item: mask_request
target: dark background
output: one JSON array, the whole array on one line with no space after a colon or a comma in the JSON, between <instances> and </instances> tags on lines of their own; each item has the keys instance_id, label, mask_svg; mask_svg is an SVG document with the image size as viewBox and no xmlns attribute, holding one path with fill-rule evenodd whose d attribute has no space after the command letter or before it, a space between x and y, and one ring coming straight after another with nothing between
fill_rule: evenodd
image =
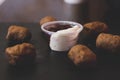
<instances>
[{"instance_id":1,"label":"dark background","mask_svg":"<svg viewBox=\"0 0 120 80\"><path fill-rule=\"evenodd\" d=\"M64 0L25 0L27 1L21 0L5 0L0 6L0 22L15 22L34 23L38 23L40 19L46 16L52 16L58 19L59 20L69 20L76 21L82 23L84 23L97 20L101 21L105 21L104 20L110 23L119 23L120 17L119 12L120 14L120 1L118 0L83 0L86 2L76 5L70 5L65 3Z\"/></svg>"}]
</instances>

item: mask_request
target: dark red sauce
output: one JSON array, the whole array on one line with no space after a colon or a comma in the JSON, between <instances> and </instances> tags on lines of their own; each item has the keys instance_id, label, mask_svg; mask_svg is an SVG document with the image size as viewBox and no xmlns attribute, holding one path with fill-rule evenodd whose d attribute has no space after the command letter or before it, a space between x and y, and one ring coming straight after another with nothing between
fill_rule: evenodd
<instances>
[{"instance_id":1,"label":"dark red sauce","mask_svg":"<svg viewBox=\"0 0 120 80\"><path fill-rule=\"evenodd\" d=\"M55 32L61 30L67 29L73 27L69 24L60 24L56 23L58 24L51 24L46 26L45 29L49 31ZM48 26L50 27L47 27Z\"/></svg>"}]
</instances>

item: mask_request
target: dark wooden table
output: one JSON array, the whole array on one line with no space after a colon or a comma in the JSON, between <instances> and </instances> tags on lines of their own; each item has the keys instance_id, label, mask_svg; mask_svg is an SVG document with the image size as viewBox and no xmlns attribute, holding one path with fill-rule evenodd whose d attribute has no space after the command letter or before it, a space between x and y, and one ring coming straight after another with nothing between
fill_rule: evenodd
<instances>
[{"instance_id":1,"label":"dark wooden table","mask_svg":"<svg viewBox=\"0 0 120 80\"><path fill-rule=\"evenodd\" d=\"M99 58L99 54L97 57L98 60L97 65L95 68L91 69L82 69L78 68L72 64L72 62L66 57L67 52L55 52L50 50L47 37L45 35L41 30L39 24L35 23L1 23L0 26L0 80L81 80L79 79L86 80L118 80L120 79L119 73L120 75L120 65L119 60L120 62L120 56L114 56L114 54L111 58L111 55L105 55L105 57ZM5 54L5 49L7 46L7 42L5 38L5 35L6 37L8 27L13 24L26 27L32 32L32 36L31 43L36 47L37 53L36 61L34 65L23 67L13 67L9 65ZM91 45L91 49L97 53L95 48L92 46ZM100 58L100 63L99 61ZM102 54L101 52L100 54Z\"/></svg>"},{"instance_id":2,"label":"dark wooden table","mask_svg":"<svg viewBox=\"0 0 120 80\"><path fill-rule=\"evenodd\" d=\"M50 50L48 42L50 42L49 41L45 35L41 30L39 24L35 23L0 23L0 80L81 80L79 79L86 80L119 80L120 78L119 73L120 75L120 56L109 55L104 55L104 57L100 57L98 53L103 54L100 52L96 52L96 48L91 45L92 46L90 46L93 51L98 54L97 57L97 66L94 68L88 69L84 69L78 68L74 65L72 63L66 56L67 52L55 52ZM5 35L6 37L8 27L13 24L16 25L18 25L26 27L30 30L32 34L32 38L30 43L34 45L36 47L37 53L36 61L34 65L22 67L13 67L8 64L8 62L7 58L5 54L5 50L7 46L7 42L5 38Z\"/></svg>"}]
</instances>

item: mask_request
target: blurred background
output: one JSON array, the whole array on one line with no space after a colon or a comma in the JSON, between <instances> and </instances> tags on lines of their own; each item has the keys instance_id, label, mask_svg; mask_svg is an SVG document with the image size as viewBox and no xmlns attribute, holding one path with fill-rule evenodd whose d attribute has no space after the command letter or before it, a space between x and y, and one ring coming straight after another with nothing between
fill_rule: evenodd
<instances>
[{"instance_id":1,"label":"blurred background","mask_svg":"<svg viewBox=\"0 0 120 80\"><path fill-rule=\"evenodd\" d=\"M40 19L46 16L52 16L58 19L59 20L67 20L76 21L81 23L85 23L91 21L96 21L96 20L108 22L106 23L111 24L117 24L118 26L120 19L120 0L82 0L82 2L78 4L69 4L64 2L64 0L0 0L0 23L6 22L4 23L15 22L32 23L38 23Z\"/></svg>"}]
</instances>

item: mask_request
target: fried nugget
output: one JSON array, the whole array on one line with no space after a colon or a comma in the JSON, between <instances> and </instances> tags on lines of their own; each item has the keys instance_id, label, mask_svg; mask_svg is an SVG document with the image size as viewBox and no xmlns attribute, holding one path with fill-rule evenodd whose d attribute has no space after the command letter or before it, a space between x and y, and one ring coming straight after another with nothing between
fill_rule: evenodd
<instances>
[{"instance_id":1,"label":"fried nugget","mask_svg":"<svg viewBox=\"0 0 120 80\"><path fill-rule=\"evenodd\" d=\"M31 44L27 43L21 43L23 44L19 44L11 47L6 48L5 52L8 58L10 64L14 65L18 65L21 64L19 65L24 64L30 64L34 62L36 55L36 51L35 47Z\"/></svg>"},{"instance_id":2,"label":"fried nugget","mask_svg":"<svg viewBox=\"0 0 120 80\"><path fill-rule=\"evenodd\" d=\"M112 53L120 53L120 36L119 35L115 35L111 34L102 33L98 35L100 36L97 37L96 43L96 47L101 49L104 50L105 50Z\"/></svg>"},{"instance_id":3,"label":"fried nugget","mask_svg":"<svg viewBox=\"0 0 120 80\"><path fill-rule=\"evenodd\" d=\"M40 25L41 25L48 22L55 21L56 21L56 18L55 18L51 16L47 16L45 17L40 20Z\"/></svg>"},{"instance_id":4,"label":"fried nugget","mask_svg":"<svg viewBox=\"0 0 120 80\"><path fill-rule=\"evenodd\" d=\"M68 54L69 59L72 60L73 63L78 66L89 66L94 65L94 64L96 61L96 56L94 52L90 50L87 46L83 45L76 45L74 46L70 49L70 50Z\"/></svg>"},{"instance_id":5,"label":"fried nugget","mask_svg":"<svg viewBox=\"0 0 120 80\"><path fill-rule=\"evenodd\" d=\"M90 30L95 32L96 33L107 32L108 30L108 26L104 23L99 21L96 21L92 22L84 24L84 27Z\"/></svg>"},{"instance_id":6,"label":"fried nugget","mask_svg":"<svg viewBox=\"0 0 120 80\"><path fill-rule=\"evenodd\" d=\"M26 28L21 26L12 25L12 27L11 25L8 29L8 32L6 38L8 40L9 44L13 44L13 45L24 42L29 42L32 36L30 31Z\"/></svg>"},{"instance_id":7,"label":"fried nugget","mask_svg":"<svg viewBox=\"0 0 120 80\"><path fill-rule=\"evenodd\" d=\"M94 43L97 37L100 33L105 32L105 33L108 32L108 27L105 23L98 21L93 21L95 22L90 22L83 25L84 27L84 28L79 37L81 37L79 39L80 41L78 42L83 42L88 44L89 43Z\"/></svg>"}]
</instances>

